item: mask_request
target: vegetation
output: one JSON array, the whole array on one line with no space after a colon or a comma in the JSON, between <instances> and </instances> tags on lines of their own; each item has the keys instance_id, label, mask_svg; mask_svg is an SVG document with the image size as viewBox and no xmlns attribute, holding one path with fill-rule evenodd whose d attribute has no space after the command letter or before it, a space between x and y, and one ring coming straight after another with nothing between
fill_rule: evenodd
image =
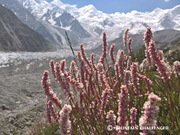
<instances>
[{"instance_id":1,"label":"vegetation","mask_svg":"<svg viewBox=\"0 0 180 135\"><path fill-rule=\"evenodd\" d=\"M119 50L115 59L114 54L115 44L112 45L108 56L107 49L106 34L103 32L103 45L102 54L97 64L95 64L95 55L92 53L90 60L87 58L82 43L80 46L82 52L78 52L76 63L72 60L70 70L66 72L66 64L64 59L60 63L52 61L50 63L51 71L56 81L59 85L62 91L69 101L65 104L58 98L50 87L49 78L49 72L45 71L43 76L42 83L47 100L46 106L48 111L46 112L48 121L52 126L48 126L43 130L44 134L53 134L58 133L62 135L90 135L94 134L101 135L121 134L122 135L127 134L132 135L139 134L143 135L156 134L166 134L178 135L180 131L180 64L177 60L172 64L169 63L161 51L156 51L155 44L151 39L153 35L150 28L148 28L144 36L145 46L135 56L131 51L132 38L128 39L128 28L125 32L124 37L124 43L128 50L126 55L123 50ZM106 61L109 55L111 62ZM145 55L145 59L141 56ZM57 124L59 130L57 130ZM146 129L151 128L152 130Z\"/></svg>"}]
</instances>

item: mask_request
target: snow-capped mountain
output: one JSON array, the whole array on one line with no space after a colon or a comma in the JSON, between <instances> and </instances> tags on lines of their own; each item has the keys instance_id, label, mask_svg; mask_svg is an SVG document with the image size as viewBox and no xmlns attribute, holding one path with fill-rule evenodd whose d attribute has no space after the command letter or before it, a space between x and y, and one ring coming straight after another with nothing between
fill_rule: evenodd
<instances>
[{"instance_id":1,"label":"snow-capped mountain","mask_svg":"<svg viewBox=\"0 0 180 135\"><path fill-rule=\"evenodd\" d=\"M93 5L88 5L78 9L75 5L72 5L64 4L59 0L55 0L49 3L43 0L19 0L22 4L25 7L35 16L40 19L44 20L50 23L50 24L59 26L60 23L59 18L63 13L63 12L67 12L71 14L73 16L80 22L84 29L90 33L92 37L99 35L100 36L104 30L109 35L109 39L112 39L118 37L124 29L129 28L131 29L131 33L135 34L138 33L144 32L147 26L151 26L153 30L173 29L180 30L180 5L177 6L171 9L169 9L163 10L158 8L154 10L151 12L147 12L141 13L143 12L134 11L127 13L119 13L117 12L113 14L107 14L97 10ZM67 26L62 28L67 28L72 25L67 25L69 26Z\"/></svg>"},{"instance_id":2,"label":"snow-capped mountain","mask_svg":"<svg viewBox=\"0 0 180 135\"><path fill-rule=\"evenodd\" d=\"M48 3L45 1L40 0L32 1L34 0L28 1L30 0L25 1L11 0L0 0L0 4L1 4L14 12L19 19L24 23L28 25L31 28L39 33L45 38L49 40L53 46L52 47L58 48L65 47L68 45L67 38L65 34L66 30L73 46L79 46L80 43L87 38L91 35L84 29L76 18L75 18L70 14L64 11L61 11L59 17L58 15L54 16L52 15L55 15L51 9L46 11L42 12L43 6L46 7ZM57 21L53 26L53 20ZM57 12L57 9L60 9L56 8L55 12ZM33 8L33 10L30 9ZM89 42L88 39L87 42Z\"/></svg>"},{"instance_id":3,"label":"snow-capped mountain","mask_svg":"<svg viewBox=\"0 0 180 135\"><path fill-rule=\"evenodd\" d=\"M128 13L119 13L117 12L113 14L107 14L97 10L96 9L93 5L89 5L79 9L79 14L74 14L72 13L82 24L87 25L94 27L94 31L102 29L102 30L108 32L106 33L110 33L108 35L114 36L118 36L122 30L123 32L125 28L130 28L131 30L130 32L133 34L144 32L147 26L149 26L155 31L166 29L173 29L180 30L180 5L177 6L171 9L169 9L163 10L158 8L154 10L151 12L144 12L132 11ZM114 33L113 35L111 34Z\"/></svg>"},{"instance_id":4,"label":"snow-capped mountain","mask_svg":"<svg viewBox=\"0 0 180 135\"><path fill-rule=\"evenodd\" d=\"M78 9L75 5L64 4L59 0L54 0L48 3L47 1L43 0L16 0L25 8L35 17L37 21L41 22L46 29L50 33L46 34L46 38L61 44L67 44L66 39L64 32L65 30L69 32L70 38L74 45L77 45L82 42L91 47L92 47L101 42L100 38L101 38L103 30L108 34L108 40L112 40L121 36L126 28L130 28L130 33L133 34L141 33L145 31L146 27L150 26L153 31L157 31L165 29L171 29L180 30L180 4L173 8L164 10L158 8L150 12L144 12L132 11L128 13L121 13L117 12L112 14L103 13L102 11L98 11L93 5L88 5ZM42 28L40 29L34 29L39 31L44 35Z\"/></svg>"}]
</instances>

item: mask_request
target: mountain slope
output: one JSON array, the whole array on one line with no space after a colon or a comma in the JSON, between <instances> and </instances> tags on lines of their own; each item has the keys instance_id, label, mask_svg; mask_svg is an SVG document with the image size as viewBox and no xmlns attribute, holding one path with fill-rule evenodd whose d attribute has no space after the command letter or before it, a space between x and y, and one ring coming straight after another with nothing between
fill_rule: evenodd
<instances>
[{"instance_id":1,"label":"mountain slope","mask_svg":"<svg viewBox=\"0 0 180 135\"><path fill-rule=\"evenodd\" d=\"M45 38L51 42L53 49L54 47L56 48L67 47L68 41L67 43L65 32L66 30L74 46L79 46L79 45L84 38L88 38L90 35L81 25L76 18L66 12L63 11L58 17L57 14L47 10L47 12L43 14L42 14L43 11L45 11L36 4L40 3L42 7L47 7L46 3L48 3L46 1L36 0L37 1L31 0L27 0L25 4L23 0L17 1L19 0L0 0L0 4L4 5L6 7L11 10L17 15L20 20L26 24L31 28L40 34ZM53 25L53 23L52 18L57 20L57 24L60 23L64 24L69 21L69 22L73 22L67 26L63 26ZM38 10L38 14L33 14L33 10L30 8L32 5L32 8ZM38 16L42 18L40 18L36 17ZM80 39L83 38L82 40ZM41 16L39 14L41 14Z\"/></svg>"},{"instance_id":2,"label":"mountain slope","mask_svg":"<svg viewBox=\"0 0 180 135\"><path fill-rule=\"evenodd\" d=\"M32 15L35 16L36 20L40 21L47 29L54 29L54 31L52 32L50 32L52 36L55 40L54 41L64 47L65 47L67 43L68 45L67 38L64 34L66 30L71 38L72 36L71 41L74 46L79 46L79 45L81 42L81 40L88 38L91 36L82 26L77 19L67 12L66 11L65 9L62 9L63 4L59 1L57 0L50 3L47 2L43 0L19 0L19 3L30 12L31 12ZM61 4L61 9L60 7Z\"/></svg>"},{"instance_id":3,"label":"mountain slope","mask_svg":"<svg viewBox=\"0 0 180 135\"><path fill-rule=\"evenodd\" d=\"M31 52L38 51L44 51L49 49L49 42L44 39L41 35L31 29L26 25L19 20L14 14L13 12L0 5L0 32L1 30L0 37L0 51L33 51Z\"/></svg>"},{"instance_id":4,"label":"mountain slope","mask_svg":"<svg viewBox=\"0 0 180 135\"><path fill-rule=\"evenodd\" d=\"M163 30L154 32L154 37L152 39L155 41L156 45L157 48L163 50L168 50L168 48L174 48L175 46L176 50L178 47L180 51L180 46L177 46L176 43L180 42L180 31L169 29L165 29L167 30ZM128 36L133 38L132 47L133 53L135 53L139 51L142 47L144 44L143 37L144 39L144 34L131 34ZM112 43L114 43L116 44L115 48L115 52L116 54L119 49L125 50L126 48L124 47L123 40L123 36L120 37L115 39L109 42L108 43L108 51ZM102 46L99 46L96 48L92 50L97 54L101 54L102 50Z\"/></svg>"}]
</instances>

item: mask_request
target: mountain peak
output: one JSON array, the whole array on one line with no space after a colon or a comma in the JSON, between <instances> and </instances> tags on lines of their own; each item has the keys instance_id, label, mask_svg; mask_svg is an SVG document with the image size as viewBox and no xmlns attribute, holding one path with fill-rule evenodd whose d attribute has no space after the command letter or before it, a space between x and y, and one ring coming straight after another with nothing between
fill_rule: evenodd
<instances>
[{"instance_id":1,"label":"mountain peak","mask_svg":"<svg viewBox=\"0 0 180 135\"><path fill-rule=\"evenodd\" d=\"M81 8L80 7L80 12L82 10L88 12L86 11L91 12L97 12L97 9L91 4L86 6L85 6Z\"/></svg>"},{"instance_id":2,"label":"mountain peak","mask_svg":"<svg viewBox=\"0 0 180 135\"><path fill-rule=\"evenodd\" d=\"M52 0L54 1L50 2L52 4L59 5L63 5L63 3L59 0Z\"/></svg>"}]
</instances>

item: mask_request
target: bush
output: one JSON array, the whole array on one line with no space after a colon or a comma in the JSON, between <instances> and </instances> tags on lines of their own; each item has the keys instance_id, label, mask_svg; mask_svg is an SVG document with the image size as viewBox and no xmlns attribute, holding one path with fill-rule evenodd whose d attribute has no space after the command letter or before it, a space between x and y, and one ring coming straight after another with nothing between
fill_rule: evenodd
<instances>
[{"instance_id":1,"label":"bush","mask_svg":"<svg viewBox=\"0 0 180 135\"><path fill-rule=\"evenodd\" d=\"M124 39L124 43L127 47L128 52L126 55L123 50L119 50L115 60L114 53L115 44L112 45L109 52L111 62L107 61L108 54L107 53L106 33L103 33L103 45L102 54L97 64L95 64L95 55L91 54L90 60L87 58L82 43L80 46L81 52L77 53L78 60L72 61L69 71L66 71L66 63L64 59L60 63L52 61L50 63L51 71L55 79L65 96L67 97L68 101L64 106L59 98L58 98L50 87L49 78L49 72L45 71L43 76L42 83L47 99L47 118L49 123L58 122L61 135L66 135L70 134L75 135L89 135L96 134L100 135L111 134L115 135L118 134L141 134L145 135L152 134L178 134L180 131L180 94L179 96L180 88L180 63L177 61L171 66L163 55L155 49L155 43L150 39L154 36L149 27L144 35L145 47L145 55L146 57L141 64L131 61L132 52L131 51L132 38L127 41L128 28L125 32ZM141 129L146 127L153 128L161 128L161 130L155 130ZM128 130L128 125L131 130Z\"/></svg>"}]
</instances>

